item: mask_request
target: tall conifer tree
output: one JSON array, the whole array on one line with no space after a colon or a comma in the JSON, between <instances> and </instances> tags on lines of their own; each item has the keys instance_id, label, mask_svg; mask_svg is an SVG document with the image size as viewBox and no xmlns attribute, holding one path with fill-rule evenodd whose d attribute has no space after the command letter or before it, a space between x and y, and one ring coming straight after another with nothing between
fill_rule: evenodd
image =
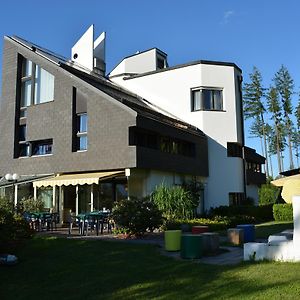
<instances>
[{"instance_id":1,"label":"tall conifer tree","mask_svg":"<svg viewBox=\"0 0 300 300\"><path fill-rule=\"evenodd\" d=\"M265 122L264 118L265 110L265 106L263 101L264 95L265 90L262 85L262 77L260 71L254 66L251 74L249 74L250 78L250 83L245 83L244 88L244 94L243 98L244 102L244 114L246 119L254 118L254 123L262 124L261 125L263 142L263 146L264 150L262 154L266 156L266 172L267 178L269 175L268 163L267 144L265 130ZM254 126L256 125L251 125Z\"/></svg>"},{"instance_id":2,"label":"tall conifer tree","mask_svg":"<svg viewBox=\"0 0 300 300\"><path fill-rule=\"evenodd\" d=\"M284 115L285 127L285 131L287 139L289 152L290 169L294 168L292 145L292 131L293 125L291 117L293 111L292 102L292 97L294 90L294 82L287 68L282 65L278 72L275 75L274 80L275 86L281 98L282 106Z\"/></svg>"},{"instance_id":3,"label":"tall conifer tree","mask_svg":"<svg viewBox=\"0 0 300 300\"><path fill-rule=\"evenodd\" d=\"M278 167L279 173L283 171L283 168L282 153L284 150L285 144L284 133L284 129L282 115L282 108L278 92L276 88L271 86L267 94L267 102L268 110L271 114L271 118L274 122L274 135L271 136L270 143L270 151L275 154L277 155Z\"/></svg>"}]
</instances>

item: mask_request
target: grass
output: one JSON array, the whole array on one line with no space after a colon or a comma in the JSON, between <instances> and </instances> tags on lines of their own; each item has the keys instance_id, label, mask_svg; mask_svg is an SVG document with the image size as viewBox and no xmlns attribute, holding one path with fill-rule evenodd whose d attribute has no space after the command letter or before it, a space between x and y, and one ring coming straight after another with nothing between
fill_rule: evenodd
<instances>
[{"instance_id":1,"label":"grass","mask_svg":"<svg viewBox=\"0 0 300 300\"><path fill-rule=\"evenodd\" d=\"M47 238L34 238L17 251L20 262L17 266L0 268L0 300L13 299L87 299L221 299L298 299L300 292L299 278L300 268L300 263L245 263L235 266L221 266L207 265L185 261L179 261L172 258L162 256L154 245L139 245L121 242L90 241Z\"/></svg>"},{"instance_id":2,"label":"grass","mask_svg":"<svg viewBox=\"0 0 300 300\"><path fill-rule=\"evenodd\" d=\"M284 222L273 221L269 222L256 225L256 238L266 238L266 240L269 236L270 235L274 234L279 233L287 229L293 229L293 222Z\"/></svg>"}]
</instances>

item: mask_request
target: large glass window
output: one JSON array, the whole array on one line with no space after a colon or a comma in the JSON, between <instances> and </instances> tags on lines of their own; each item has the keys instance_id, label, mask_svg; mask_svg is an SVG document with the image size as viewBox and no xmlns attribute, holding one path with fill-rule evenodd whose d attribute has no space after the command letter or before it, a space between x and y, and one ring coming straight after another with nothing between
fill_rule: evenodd
<instances>
[{"instance_id":1,"label":"large glass window","mask_svg":"<svg viewBox=\"0 0 300 300\"><path fill-rule=\"evenodd\" d=\"M50 140L46 140L36 141L32 142L32 155L43 155L52 154L52 146L53 142L52 139Z\"/></svg>"},{"instance_id":2,"label":"large glass window","mask_svg":"<svg viewBox=\"0 0 300 300\"><path fill-rule=\"evenodd\" d=\"M223 91L220 89L213 89L199 88L201 89L196 89L192 90L192 111L205 110L212 110L219 111L223 110Z\"/></svg>"},{"instance_id":3,"label":"large glass window","mask_svg":"<svg viewBox=\"0 0 300 300\"><path fill-rule=\"evenodd\" d=\"M29 106L34 104L38 104L48 102L54 100L54 76L39 66L35 64L31 61L23 58L22 69L22 74L21 83L22 87L20 104L21 112L21 117L25 117L26 113L25 108Z\"/></svg>"},{"instance_id":4,"label":"large glass window","mask_svg":"<svg viewBox=\"0 0 300 300\"><path fill-rule=\"evenodd\" d=\"M54 98L54 76L45 70L40 67L36 65L35 72L35 87L34 100L34 104L36 104L48 102L52 101Z\"/></svg>"},{"instance_id":5,"label":"large glass window","mask_svg":"<svg viewBox=\"0 0 300 300\"><path fill-rule=\"evenodd\" d=\"M53 207L53 188L51 187L42 187L37 190L37 194L38 198L42 200L44 203L44 207L47 209L49 209Z\"/></svg>"},{"instance_id":6,"label":"large glass window","mask_svg":"<svg viewBox=\"0 0 300 300\"><path fill-rule=\"evenodd\" d=\"M77 114L77 151L82 151L87 150L87 145L88 141L87 136L87 124L88 120L87 113Z\"/></svg>"}]
</instances>

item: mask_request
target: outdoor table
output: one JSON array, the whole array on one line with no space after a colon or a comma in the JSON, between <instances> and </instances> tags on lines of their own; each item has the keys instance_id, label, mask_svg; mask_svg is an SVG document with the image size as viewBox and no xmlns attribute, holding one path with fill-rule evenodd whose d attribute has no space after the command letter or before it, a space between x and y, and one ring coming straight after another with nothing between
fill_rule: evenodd
<instances>
[{"instance_id":1,"label":"outdoor table","mask_svg":"<svg viewBox=\"0 0 300 300\"><path fill-rule=\"evenodd\" d=\"M109 219L110 214L109 212L97 211L93 211L93 212L78 214L75 219L78 219L79 225L79 232L81 235L88 234L88 226L95 227L96 231L96 234L99 235L99 228L101 224L101 234L103 234L103 230L105 222L107 219L108 227L108 231L110 227L108 217Z\"/></svg>"},{"instance_id":2,"label":"outdoor table","mask_svg":"<svg viewBox=\"0 0 300 300\"><path fill-rule=\"evenodd\" d=\"M42 212L26 212L24 215L25 219L32 224L38 225L37 226L37 228L35 227L34 229L38 229L36 230L41 231L43 230L43 226L46 225L46 230L48 230L53 229L53 225L54 215L58 215L56 213Z\"/></svg>"}]
</instances>

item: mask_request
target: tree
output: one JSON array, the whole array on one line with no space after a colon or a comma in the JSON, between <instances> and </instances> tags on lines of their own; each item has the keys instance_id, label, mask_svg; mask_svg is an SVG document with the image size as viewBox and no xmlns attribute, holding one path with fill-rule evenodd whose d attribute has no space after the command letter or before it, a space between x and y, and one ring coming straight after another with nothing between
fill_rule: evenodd
<instances>
[{"instance_id":1,"label":"tree","mask_svg":"<svg viewBox=\"0 0 300 300\"><path fill-rule=\"evenodd\" d=\"M275 75L274 79L275 86L281 98L282 106L284 114L285 126L286 130L285 131L287 138L289 151L290 169L293 169L294 167L292 147L292 130L293 124L291 120L291 116L293 109L291 100L294 88L294 82L287 68L282 65L278 72Z\"/></svg>"},{"instance_id":2,"label":"tree","mask_svg":"<svg viewBox=\"0 0 300 300\"><path fill-rule=\"evenodd\" d=\"M270 124L266 124L265 126L265 130L267 143L267 152L269 156L269 163L270 171L270 175L273 180L274 177L273 170L272 157L271 159L272 153L270 150L271 140L274 135L274 131Z\"/></svg>"},{"instance_id":3,"label":"tree","mask_svg":"<svg viewBox=\"0 0 300 300\"><path fill-rule=\"evenodd\" d=\"M254 124L251 125L255 127L258 124L260 124L262 129L262 136L264 148L263 155L268 156L267 151L267 146L265 130L265 122L264 117L265 111L265 106L263 101L265 94L265 89L262 85L262 77L260 71L254 65L252 73L249 74L250 78L250 83L245 83L244 88L244 94L243 98L244 106L244 114L246 119L250 119L250 118L254 119ZM267 177L269 176L268 159L266 159L266 173Z\"/></svg>"},{"instance_id":4,"label":"tree","mask_svg":"<svg viewBox=\"0 0 300 300\"><path fill-rule=\"evenodd\" d=\"M293 135L293 142L294 148L296 152L297 165L299 169L299 156L300 138L300 98L299 96L298 102L298 106L297 104L295 111L296 123L296 130L294 130ZM300 96L300 93L298 95Z\"/></svg>"},{"instance_id":5,"label":"tree","mask_svg":"<svg viewBox=\"0 0 300 300\"><path fill-rule=\"evenodd\" d=\"M271 114L271 118L274 122L274 134L271 135L270 142L270 152L277 155L278 167L279 173L283 171L282 153L284 150L285 146L284 133L284 129L282 117L282 108L281 104L279 100L279 95L277 90L275 87L271 86L268 91L267 96L267 105L268 109Z\"/></svg>"}]
</instances>

